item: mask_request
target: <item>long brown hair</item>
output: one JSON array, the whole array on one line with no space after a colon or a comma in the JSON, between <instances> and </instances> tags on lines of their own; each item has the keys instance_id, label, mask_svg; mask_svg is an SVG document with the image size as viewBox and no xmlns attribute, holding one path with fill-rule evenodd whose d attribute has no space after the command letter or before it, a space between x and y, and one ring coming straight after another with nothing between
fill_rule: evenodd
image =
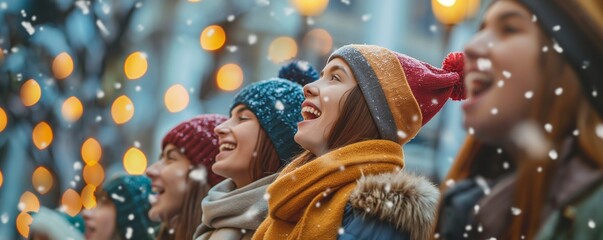
<instances>
[{"instance_id":1,"label":"long brown hair","mask_svg":"<svg viewBox=\"0 0 603 240\"><path fill-rule=\"evenodd\" d=\"M590 103L581 88L578 77L567 61L559 54L553 51L542 53L540 60L541 69L537 70L543 72L539 93L535 95L530 118L534 122L539 126L543 126L548 123L554 126L553 130L545 135L545 139L552 148L559 151L564 141L573 136L574 129L578 131L577 141L572 147L571 152L580 156L583 160L599 169L603 169L603 151L598 150L603 144L603 139L596 136L595 129L597 125L603 123L601 118ZM542 223L542 213L558 163L558 161L553 161L547 156L536 158L524 153L513 155L516 165L517 181L514 197L514 206L522 210L521 214L513 217L504 238L519 239L523 236L527 239L534 238ZM478 175L487 176L492 178L499 176L503 172L485 166L489 165L496 165L504 159L511 157L510 155L501 155L496 152L496 147L481 142L473 136L469 136L459 153L446 179L451 179L456 181ZM541 30L539 42L548 46L552 46L553 42ZM563 89L563 95L557 96L553 93L558 86ZM535 174L540 167L541 173ZM442 190L447 188L443 183Z\"/></svg>"},{"instance_id":2,"label":"long brown hair","mask_svg":"<svg viewBox=\"0 0 603 240\"><path fill-rule=\"evenodd\" d=\"M359 86L355 86L355 87L345 92L339 103L341 109L339 118L337 119L332 127L327 143L330 150L340 148L350 144L370 139L379 139L379 135L377 127L372 118L367 104ZM303 163L310 161L317 156L306 150L296 157Z\"/></svg>"},{"instance_id":3,"label":"long brown hair","mask_svg":"<svg viewBox=\"0 0 603 240\"><path fill-rule=\"evenodd\" d=\"M257 136L257 142L253 157L249 167L249 172L252 182L275 173L278 171L281 166L280 159L276 150L270 139L268 137L267 133L260 126Z\"/></svg>"},{"instance_id":4,"label":"long brown hair","mask_svg":"<svg viewBox=\"0 0 603 240\"><path fill-rule=\"evenodd\" d=\"M188 186L183 205L180 210L173 225L170 225L170 219L164 220L160 227L157 237L158 240L192 239L197 227L202 223L202 214L201 201L206 196L211 186L207 183L202 181L198 181L187 178ZM201 164L198 168L204 168Z\"/></svg>"}]
</instances>

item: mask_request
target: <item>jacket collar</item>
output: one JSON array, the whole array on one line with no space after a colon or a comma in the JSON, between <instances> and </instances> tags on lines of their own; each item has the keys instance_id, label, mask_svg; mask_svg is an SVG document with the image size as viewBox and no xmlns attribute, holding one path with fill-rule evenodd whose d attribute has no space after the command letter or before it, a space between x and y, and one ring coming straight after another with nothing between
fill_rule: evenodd
<instances>
[{"instance_id":1,"label":"jacket collar","mask_svg":"<svg viewBox=\"0 0 603 240\"><path fill-rule=\"evenodd\" d=\"M350 202L353 208L369 216L373 216L394 226L398 229L410 232L412 239L427 239L431 236L435 222L435 214L439 197L439 191L433 184L424 178L402 171L377 175L364 176L359 180L357 185L350 197Z\"/></svg>"}]
</instances>

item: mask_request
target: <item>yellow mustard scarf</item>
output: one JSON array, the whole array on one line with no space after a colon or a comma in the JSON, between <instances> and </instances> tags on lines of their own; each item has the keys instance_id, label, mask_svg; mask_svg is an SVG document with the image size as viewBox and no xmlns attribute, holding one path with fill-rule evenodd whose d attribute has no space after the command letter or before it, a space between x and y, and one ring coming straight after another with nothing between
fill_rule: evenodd
<instances>
[{"instance_id":1,"label":"yellow mustard scarf","mask_svg":"<svg viewBox=\"0 0 603 240\"><path fill-rule=\"evenodd\" d=\"M345 206L353 189L356 185L356 181L363 175L372 175L401 170L404 164L401 146L397 143L386 140L369 140L352 144L330 152L303 165L296 159L286 167L275 181L267 188L269 211L268 217L262 222L252 239L336 239L341 225Z\"/></svg>"}]
</instances>

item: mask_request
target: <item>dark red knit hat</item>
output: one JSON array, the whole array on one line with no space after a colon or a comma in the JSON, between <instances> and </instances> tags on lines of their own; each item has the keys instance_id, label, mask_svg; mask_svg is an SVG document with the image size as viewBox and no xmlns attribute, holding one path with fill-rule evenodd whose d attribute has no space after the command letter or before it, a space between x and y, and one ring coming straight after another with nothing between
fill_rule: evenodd
<instances>
[{"instance_id":1,"label":"dark red knit hat","mask_svg":"<svg viewBox=\"0 0 603 240\"><path fill-rule=\"evenodd\" d=\"M212 170L212 166L215 162L215 158L219 151L219 142L218 137L214 132L215 127L227 120L226 116L211 114L198 116L179 124L167 133L162 142L162 150L168 144L174 144L189 160L195 167L201 164L206 168L207 174L207 181L211 187L223 180L224 178L216 174Z\"/></svg>"}]
</instances>

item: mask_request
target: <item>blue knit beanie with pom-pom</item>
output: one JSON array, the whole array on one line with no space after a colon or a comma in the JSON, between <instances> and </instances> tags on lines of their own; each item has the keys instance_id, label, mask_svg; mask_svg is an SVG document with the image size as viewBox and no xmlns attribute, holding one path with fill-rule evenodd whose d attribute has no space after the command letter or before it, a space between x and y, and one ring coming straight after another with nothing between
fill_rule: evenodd
<instances>
[{"instance_id":1,"label":"blue knit beanie with pom-pom","mask_svg":"<svg viewBox=\"0 0 603 240\"><path fill-rule=\"evenodd\" d=\"M297 131L297 123L303 120L301 113L301 104L305 100L302 87L306 84L318 79L318 73L309 63L301 61L294 61L284 66L279 70L279 78L275 78L254 83L247 86L240 91L236 96L230 108L231 112L238 105L243 104L256 115L262 128L268 135L280 159L281 166L287 165L294 155L301 152L301 148L294 140L294 136Z\"/></svg>"}]
</instances>

